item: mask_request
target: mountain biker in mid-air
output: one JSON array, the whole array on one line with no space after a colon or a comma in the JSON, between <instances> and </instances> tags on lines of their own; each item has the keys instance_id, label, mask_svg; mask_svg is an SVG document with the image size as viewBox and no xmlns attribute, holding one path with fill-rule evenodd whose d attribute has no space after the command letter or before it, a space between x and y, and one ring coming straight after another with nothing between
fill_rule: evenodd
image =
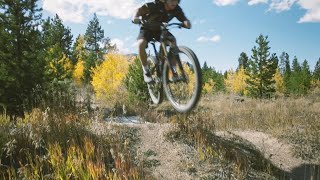
<instances>
[{"instance_id":1,"label":"mountain biker in mid-air","mask_svg":"<svg viewBox=\"0 0 320 180\"><path fill-rule=\"evenodd\" d=\"M140 24L141 20L145 21L149 23L163 23L163 22L167 23L175 17L181 22L182 22L184 27L190 29L191 27L191 23L186 17L183 11L179 5L180 0L156 0L156 1L145 4L136 10L136 12L133 17L132 22L136 24ZM144 81L147 83L151 83L152 81L150 69L147 63L147 56L146 49L148 42L155 38L158 42L160 39L161 31L160 27L156 26L152 28L148 28L141 26L139 35L137 39L138 41L139 57L143 68L144 74ZM171 33L169 34L170 44L169 42L170 48L170 52L172 52L175 58L179 58L178 55L179 51L177 45L175 37ZM176 74L176 66L174 61L172 67L174 77Z\"/></svg>"}]
</instances>

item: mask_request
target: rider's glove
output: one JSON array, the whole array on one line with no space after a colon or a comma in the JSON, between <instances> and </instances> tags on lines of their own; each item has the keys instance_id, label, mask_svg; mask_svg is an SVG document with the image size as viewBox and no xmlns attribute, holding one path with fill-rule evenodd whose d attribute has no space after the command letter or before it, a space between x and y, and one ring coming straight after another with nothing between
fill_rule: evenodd
<instances>
[{"instance_id":1,"label":"rider's glove","mask_svg":"<svg viewBox=\"0 0 320 180\"><path fill-rule=\"evenodd\" d=\"M135 17L132 19L132 23L136 24L140 24L141 22L141 17Z\"/></svg>"}]
</instances>

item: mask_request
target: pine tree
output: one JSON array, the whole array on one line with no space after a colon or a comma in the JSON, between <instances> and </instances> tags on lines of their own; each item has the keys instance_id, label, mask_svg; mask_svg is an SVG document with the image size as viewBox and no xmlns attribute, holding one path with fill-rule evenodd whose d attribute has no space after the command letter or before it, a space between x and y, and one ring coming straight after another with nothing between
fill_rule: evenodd
<instances>
[{"instance_id":1,"label":"pine tree","mask_svg":"<svg viewBox=\"0 0 320 180\"><path fill-rule=\"evenodd\" d=\"M301 82L302 84L301 71L301 66L299 62L298 61L297 57L295 56L292 62L292 70L290 78L290 81L289 92L294 94L298 95L302 94L302 87Z\"/></svg>"},{"instance_id":2,"label":"pine tree","mask_svg":"<svg viewBox=\"0 0 320 180\"><path fill-rule=\"evenodd\" d=\"M213 79L215 83L214 90L217 91L225 91L224 76L221 72L218 72L214 71Z\"/></svg>"},{"instance_id":3,"label":"pine tree","mask_svg":"<svg viewBox=\"0 0 320 180\"><path fill-rule=\"evenodd\" d=\"M312 78L309 66L307 60L304 60L303 64L302 62L302 66L300 65L297 58L295 57L294 57L292 65L292 74L290 78L290 92L296 95L303 95L307 94L311 87L311 78Z\"/></svg>"},{"instance_id":4,"label":"pine tree","mask_svg":"<svg viewBox=\"0 0 320 180\"><path fill-rule=\"evenodd\" d=\"M110 44L110 39L104 37L104 31L101 27L99 23L99 21L95 13L94 16L92 20L90 21L86 30L85 36L86 48L87 49L96 56L96 60L100 60L104 57L101 57L109 50Z\"/></svg>"},{"instance_id":5,"label":"pine tree","mask_svg":"<svg viewBox=\"0 0 320 180\"><path fill-rule=\"evenodd\" d=\"M202 82L203 84L208 83L208 82L210 75L210 68L208 66L206 61L205 61L201 70L202 70Z\"/></svg>"},{"instance_id":6,"label":"pine tree","mask_svg":"<svg viewBox=\"0 0 320 180\"><path fill-rule=\"evenodd\" d=\"M62 21L57 14L54 18L48 18L43 24L43 40L45 51L44 57L47 61L46 78L50 82L54 79L60 81L66 79L71 79L72 75L72 64L70 59L71 57L71 46L73 37L70 29L64 26Z\"/></svg>"},{"instance_id":7,"label":"pine tree","mask_svg":"<svg viewBox=\"0 0 320 180\"><path fill-rule=\"evenodd\" d=\"M104 31L101 27L99 23L99 21L95 13L93 18L89 23L84 36L85 40L85 47L88 51L88 55L86 59L84 60L85 62L85 80L86 82L90 82L92 78L91 77L92 72L91 71L92 68L96 67L97 64L103 60L103 55L105 55L108 51L113 49L113 48L110 43L110 39L104 37Z\"/></svg>"},{"instance_id":8,"label":"pine tree","mask_svg":"<svg viewBox=\"0 0 320 180\"><path fill-rule=\"evenodd\" d=\"M311 87L311 83L312 77L309 65L308 64L307 60L304 60L304 62L302 64L301 74L302 78L302 86L303 84L302 90L303 94L307 94Z\"/></svg>"},{"instance_id":9,"label":"pine tree","mask_svg":"<svg viewBox=\"0 0 320 180\"><path fill-rule=\"evenodd\" d=\"M284 89L284 93L286 93L286 95L289 91L291 71L289 56L286 52L283 52L280 56L280 66L279 64L280 71L283 77Z\"/></svg>"},{"instance_id":10,"label":"pine tree","mask_svg":"<svg viewBox=\"0 0 320 180\"><path fill-rule=\"evenodd\" d=\"M149 99L147 84L143 81L143 72L141 64L139 59L137 58L139 57L135 57L133 61L129 66L128 71L124 80L124 83L128 92L129 96L129 101L136 102L140 102L144 103L148 101Z\"/></svg>"},{"instance_id":11,"label":"pine tree","mask_svg":"<svg viewBox=\"0 0 320 180\"><path fill-rule=\"evenodd\" d=\"M240 56L238 60L239 64L237 70L241 69L242 66L245 70L246 68L247 70L248 64L249 59L246 53L244 52L243 51L240 55Z\"/></svg>"},{"instance_id":12,"label":"pine tree","mask_svg":"<svg viewBox=\"0 0 320 180\"><path fill-rule=\"evenodd\" d=\"M71 28L65 27L62 21L58 15L57 15L53 18L49 18L43 22L42 29L43 27L43 41L45 46L47 50L51 48L52 46L56 46L60 48L63 54L65 54L69 59L71 56L71 47L73 39L73 36L71 32Z\"/></svg>"},{"instance_id":13,"label":"pine tree","mask_svg":"<svg viewBox=\"0 0 320 180\"><path fill-rule=\"evenodd\" d=\"M0 84L1 82L0 91L0 102L4 103L7 107L7 112L11 115L23 115L23 111L28 109L35 105L37 98L36 100L34 92L37 86L38 88L43 82L44 61L39 56L41 48L40 32L38 29L41 17L41 9L37 8L37 0L19 1L21 0L13 0L9 1L0 1L0 48Z\"/></svg>"},{"instance_id":14,"label":"pine tree","mask_svg":"<svg viewBox=\"0 0 320 180\"><path fill-rule=\"evenodd\" d=\"M316 63L313 73L313 79L318 80L320 80L320 57Z\"/></svg>"},{"instance_id":15,"label":"pine tree","mask_svg":"<svg viewBox=\"0 0 320 180\"><path fill-rule=\"evenodd\" d=\"M277 68L278 64L278 57L274 54L270 55L269 51L270 47L268 46L269 42L267 36L260 35L256 40L258 47L254 46L252 50L253 55L252 55L247 68L249 77L247 81L249 94L250 96L259 98L270 97L274 94L275 90L275 82L273 78Z\"/></svg>"}]
</instances>

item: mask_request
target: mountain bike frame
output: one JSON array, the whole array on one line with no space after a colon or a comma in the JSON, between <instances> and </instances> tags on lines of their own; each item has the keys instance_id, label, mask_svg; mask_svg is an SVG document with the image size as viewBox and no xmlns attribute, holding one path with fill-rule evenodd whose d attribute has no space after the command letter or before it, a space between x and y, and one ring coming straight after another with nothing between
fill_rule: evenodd
<instances>
[{"instance_id":1,"label":"mountain bike frame","mask_svg":"<svg viewBox=\"0 0 320 180\"><path fill-rule=\"evenodd\" d=\"M154 38L149 41L147 45L151 44L155 55L149 53L147 60L150 66L150 70L153 81L152 83L147 84L150 97L153 103L157 105L161 103L163 99L163 92L171 104L178 112L185 113L194 108L199 100L201 92L201 70L198 58L194 52L189 48L185 46L176 46L173 41L171 34L169 32L169 27L174 26L179 28L183 27L183 23L157 23L141 22L142 26L148 29L160 28L160 39L158 40ZM158 42L161 44L157 50L156 43ZM173 69L173 65L177 65L177 69Z\"/></svg>"},{"instance_id":2,"label":"mountain bike frame","mask_svg":"<svg viewBox=\"0 0 320 180\"><path fill-rule=\"evenodd\" d=\"M173 72L174 72L173 68L173 64L174 62L171 58L175 58L177 64L179 68L182 73L181 77L177 79L173 82L182 81L186 81L186 77L178 52L176 55L175 52L171 52L172 48L177 48L178 50L178 47L173 47L172 45L172 41L169 37L169 27L174 26L181 28L183 27L183 23L169 23L171 24L165 23L152 23L151 25L160 25L161 31L160 39L159 41L154 38L149 42L147 43L151 44L156 57L157 62L155 62L157 75L158 77L162 77L162 72L165 61L168 61L169 67L172 73ZM155 42L160 42L159 51L158 53ZM170 48L169 52L167 49L168 45ZM144 25L150 25L150 23L149 24L145 23Z\"/></svg>"}]
</instances>

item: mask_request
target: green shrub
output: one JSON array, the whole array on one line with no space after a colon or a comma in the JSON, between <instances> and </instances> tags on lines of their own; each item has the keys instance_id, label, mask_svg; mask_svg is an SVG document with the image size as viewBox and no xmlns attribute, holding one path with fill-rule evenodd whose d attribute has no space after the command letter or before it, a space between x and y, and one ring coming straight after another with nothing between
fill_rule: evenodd
<instances>
[{"instance_id":1,"label":"green shrub","mask_svg":"<svg viewBox=\"0 0 320 180\"><path fill-rule=\"evenodd\" d=\"M134 62L129 65L129 69L127 74L124 80L125 85L127 89L129 96L129 100L130 102L143 103L148 101L149 97L147 86L143 79L143 72L141 64L138 58L137 57L132 61Z\"/></svg>"}]
</instances>

